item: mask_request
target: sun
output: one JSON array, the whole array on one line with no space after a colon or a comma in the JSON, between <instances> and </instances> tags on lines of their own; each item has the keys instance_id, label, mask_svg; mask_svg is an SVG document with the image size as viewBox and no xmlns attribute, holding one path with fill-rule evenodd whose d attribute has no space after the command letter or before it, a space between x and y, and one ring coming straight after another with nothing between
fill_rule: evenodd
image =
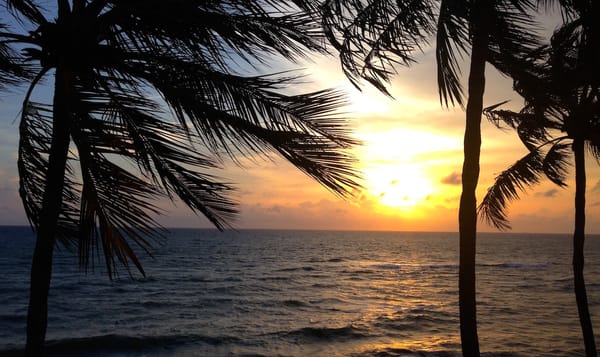
<instances>
[{"instance_id":1,"label":"sun","mask_svg":"<svg viewBox=\"0 0 600 357\"><path fill-rule=\"evenodd\" d=\"M435 192L435 187L429 178L424 175L421 169L415 165L403 164L399 164L395 166L384 165L372 167L364 171L367 192L377 203L382 208L386 211L393 210L400 213L413 215L417 214L418 208L426 203Z\"/></svg>"},{"instance_id":2,"label":"sun","mask_svg":"<svg viewBox=\"0 0 600 357\"><path fill-rule=\"evenodd\" d=\"M460 150L460 142L453 138L434 133L405 129L368 133L363 133L359 138L365 143L358 155L361 162L364 181L364 196L379 210L387 214L400 214L407 217L417 217L425 212L425 207L439 204L440 197L444 195L444 188L440 182L439 172L435 172L434 166L438 166L447 160L454 162L453 154Z\"/></svg>"}]
</instances>

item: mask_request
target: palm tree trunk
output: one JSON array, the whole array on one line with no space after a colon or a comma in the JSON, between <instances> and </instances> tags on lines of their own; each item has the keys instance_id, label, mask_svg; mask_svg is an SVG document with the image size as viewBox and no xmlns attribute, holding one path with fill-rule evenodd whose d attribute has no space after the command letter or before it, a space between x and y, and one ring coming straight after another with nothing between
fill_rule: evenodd
<instances>
[{"instance_id":1,"label":"palm tree trunk","mask_svg":"<svg viewBox=\"0 0 600 357\"><path fill-rule=\"evenodd\" d=\"M459 233L460 239L459 246L460 250L459 267L459 304L461 341L463 356L479 356L480 354L477 330L476 309L476 239L477 233L476 190L480 169L479 165L481 141L481 118L483 107L483 97L485 86L485 66L488 43L488 29L484 14L485 4L473 5L481 13L473 15L474 33L468 87L468 99L466 111L466 124L464 138L464 159L462 173L462 190L459 209Z\"/></svg>"},{"instance_id":2,"label":"palm tree trunk","mask_svg":"<svg viewBox=\"0 0 600 357\"><path fill-rule=\"evenodd\" d=\"M586 181L584 140L576 138L573 143L573 148L575 159L576 190L575 195L575 224L573 242L573 258L574 288L578 310L580 323L584 340L586 356L591 357L597 357L597 352L595 342L593 329L588 306L588 302L583 272L584 268L585 217L585 201Z\"/></svg>"},{"instance_id":3,"label":"palm tree trunk","mask_svg":"<svg viewBox=\"0 0 600 357\"><path fill-rule=\"evenodd\" d=\"M39 356L43 354L47 323L48 311L48 295L51 279L53 250L55 242L55 235L57 231L57 224L62 203L62 194L65 170L70 138L70 122L67 106L69 91L68 79L61 70L57 68L56 72L53 114L53 129L48 168L44 193L37 231L37 238L32 261L29 305L28 309L26 353L27 356Z\"/></svg>"}]
</instances>

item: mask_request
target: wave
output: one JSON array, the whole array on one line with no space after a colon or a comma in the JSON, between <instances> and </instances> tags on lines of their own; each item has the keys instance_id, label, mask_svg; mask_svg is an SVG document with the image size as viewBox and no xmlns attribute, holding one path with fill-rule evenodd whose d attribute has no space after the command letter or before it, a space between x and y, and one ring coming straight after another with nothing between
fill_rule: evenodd
<instances>
[{"instance_id":1,"label":"wave","mask_svg":"<svg viewBox=\"0 0 600 357\"><path fill-rule=\"evenodd\" d=\"M431 351L414 349L387 347L354 353L349 356L354 357L408 357L412 356L419 357L460 357L461 355L459 346L455 349ZM526 355L514 352L482 352L481 357L525 357Z\"/></svg>"},{"instance_id":2,"label":"wave","mask_svg":"<svg viewBox=\"0 0 600 357\"><path fill-rule=\"evenodd\" d=\"M355 270L342 270L340 273L358 275L356 274L362 275L373 274L377 272L375 270L367 269L357 269Z\"/></svg>"},{"instance_id":3,"label":"wave","mask_svg":"<svg viewBox=\"0 0 600 357\"><path fill-rule=\"evenodd\" d=\"M406 264L385 263L373 264L368 267L381 270L401 270L405 268L441 269L442 270L458 270L459 266L458 264ZM529 263L507 262L502 262L500 263L478 263L477 266L482 267L494 267L505 268L528 269L546 268L555 264L551 262L539 263ZM364 271L368 273L373 271Z\"/></svg>"},{"instance_id":4,"label":"wave","mask_svg":"<svg viewBox=\"0 0 600 357\"><path fill-rule=\"evenodd\" d=\"M365 329L358 328L352 325L342 327L335 328L327 327L306 327L291 331L285 333L285 336L297 339L326 340L353 340L359 338L365 338L370 336Z\"/></svg>"},{"instance_id":5,"label":"wave","mask_svg":"<svg viewBox=\"0 0 600 357\"><path fill-rule=\"evenodd\" d=\"M202 276L201 276L191 276L187 278L183 278L182 281L196 283L194 282L203 283L210 283L231 282L243 282L243 279L236 277L211 278L210 277Z\"/></svg>"},{"instance_id":6,"label":"wave","mask_svg":"<svg viewBox=\"0 0 600 357\"><path fill-rule=\"evenodd\" d=\"M369 267L371 267L376 269L389 270L398 270L402 268L402 266L398 264L390 263L382 263L380 264L374 264Z\"/></svg>"},{"instance_id":7,"label":"wave","mask_svg":"<svg viewBox=\"0 0 600 357\"><path fill-rule=\"evenodd\" d=\"M553 265L553 262L541 263L522 263L506 262L501 263L486 263L478 264L478 266L493 267L505 268L520 269L537 269L546 268Z\"/></svg>"},{"instance_id":8,"label":"wave","mask_svg":"<svg viewBox=\"0 0 600 357\"><path fill-rule=\"evenodd\" d=\"M387 334L393 331L409 331L413 332L418 331L428 331L439 326L446 326L449 324L457 323L456 319L448 314L436 312L430 312L426 313L411 313L404 315L393 317L381 316L376 318L372 325L376 329L383 331Z\"/></svg>"},{"instance_id":9,"label":"wave","mask_svg":"<svg viewBox=\"0 0 600 357\"><path fill-rule=\"evenodd\" d=\"M312 258L307 261L309 263L337 263L347 261L350 259L343 257L336 257L334 258L325 259L323 258Z\"/></svg>"},{"instance_id":10,"label":"wave","mask_svg":"<svg viewBox=\"0 0 600 357\"><path fill-rule=\"evenodd\" d=\"M411 264L379 263L381 264L374 264L369 266L372 268L386 270L419 269L424 269L447 270L458 270L459 266L458 264L439 263L429 264L417 264L419 263Z\"/></svg>"},{"instance_id":11,"label":"wave","mask_svg":"<svg viewBox=\"0 0 600 357\"><path fill-rule=\"evenodd\" d=\"M14 314L1 314L0 317L0 321L7 322L22 322L27 320L27 315L24 313L16 313Z\"/></svg>"},{"instance_id":12,"label":"wave","mask_svg":"<svg viewBox=\"0 0 600 357\"><path fill-rule=\"evenodd\" d=\"M291 281L293 280L292 277L286 276L265 276L261 277L258 277L257 280L262 281Z\"/></svg>"},{"instance_id":13,"label":"wave","mask_svg":"<svg viewBox=\"0 0 600 357\"><path fill-rule=\"evenodd\" d=\"M322 297L324 298L310 300L309 303L313 305L328 304L348 304L350 303L346 300L338 297Z\"/></svg>"},{"instance_id":14,"label":"wave","mask_svg":"<svg viewBox=\"0 0 600 357\"><path fill-rule=\"evenodd\" d=\"M281 303L285 306L292 307L305 307L310 305L302 301L296 300L285 300Z\"/></svg>"},{"instance_id":15,"label":"wave","mask_svg":"<svg viewBox=\"0 0 600 357\"><path fill-rule=\"evenodd\" d=\"M232 336L181 335L159 336L131 336L112 334L91 337L73 338L47 341L45 349L48 355L80 355L84 353L87 355L102 355L108 353L130 353L154 350L164 348L170 349L184 345L201 343L216 346L234 343L238 343L242 340ZM23 355L24 347L5 350L0 350L0 355L5 356L19 356Z\"/></svg>"},{"instance_id":16,"label":"wave","mask_svg":"<svg viewBox=\"0 0 600 357\"><path fill-rule=\"evenodd\" d=\"M317 269L311 266L303 266L301 267L296 267L284 268L276 270L276 272L285 272L304 271L314 271Z\"/></svg>"},{"instance_id":17,"label":"wave","mask_svg":"<svg viewBox=\"0 0 600 357\"><path fill-rule=\"evenodd\" d=\"M411 356L426 357L459 357L460 353L457 351L430 351L414 350L403 348L386 347L365 351L350 355L353 357L394 357L398 356L407 357Z\"/></svg>"}]
</instances>

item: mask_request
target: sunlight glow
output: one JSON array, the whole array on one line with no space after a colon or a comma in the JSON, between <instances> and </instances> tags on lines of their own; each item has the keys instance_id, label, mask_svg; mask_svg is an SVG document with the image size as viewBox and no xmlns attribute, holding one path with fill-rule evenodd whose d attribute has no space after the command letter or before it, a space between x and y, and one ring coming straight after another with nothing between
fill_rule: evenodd
<instances>
[{"instance_id":1,"label":"sunlight glow","mask_svg":"<svg viewBox=\"0 0 600 357\"><path fill-rule=\"evenodd\" d=\"M377 91L371 87L366 87L360 91L355 88L348 88L349 98L349 104L348 108L349 112L359 116L362 114L374 114L389 113L393 105L396 104L392 99Z\"/></svg>"},{"instance_id":2,"label":"sunlight glow","mask_svg":"<svg viewBox=\"0 0 600 357\"><path fill-rule=\"evenodd\" d=\"M460 143L457 139L415 130L405 129L381 132L365 133L359 136L365 145L358 154L362 163L362 169L365 180L365 193L382 211L395 212L410 217L421 216L421 207L435 204L434 199L442 196L442 192L445 188L440 184L440 173L432 173L431 166L438 165L445 160L455 161L448 153L457 151L460 147Z\"/></svg>"}]
</instances>

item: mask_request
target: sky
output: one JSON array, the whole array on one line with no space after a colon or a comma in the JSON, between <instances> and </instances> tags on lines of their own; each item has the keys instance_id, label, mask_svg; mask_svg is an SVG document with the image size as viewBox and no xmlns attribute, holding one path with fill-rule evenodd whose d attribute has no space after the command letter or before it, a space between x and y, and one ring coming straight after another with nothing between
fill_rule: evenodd
<instances>
[{"instance_id":1,"label":"sky","mask_svg":"<svg viewBox=\"0 0 600 357\"><path fill-rule=\"evenodd\" d=\"M354 230L441 231L457 231L462 159L462 143L465 113L460 107L447 109L440 105L437 90L434 55L430 47L417 57L418 64L405 68L400 67L389 87L393 100L365 84L360 92L344 78L336 57L319 57L298 65L307 76L306 91L332 87L346 90L351 101L345 109L353 136L361 140L363 145L354 149L358 169L362 172L364 189L353 198L344 200L336 196L280 158L258 162L243 162L243 168L229 162L219 175L236 186L235 200L239 202L240 214L232 226L240 228ZM522 199L509 205L509 218L514 232L565 233L572 231L574 198L572 174L565 190L545 181L529 189ZM18 112L24 90L20 88L0 95L0 225L27 223L18 193L17 155L18 133ZM477 197L481 199L497 174L526 153L515 132L499 130L483 118L482 134L481 171ZM486 73L487 84L484 100L484 107L506 100L512 100L504 107L518 110L523 101L511 90L512 81L501 76L488 65ZM587 233L600 233L600 175L597 162L588 158ZM159 205L167 210L157 221L168 227L211 227L207 220L194 214L180 202L173 204L164 202ZM478 231L496 231L480 221Z\"/></svg>"}]
</instances>

